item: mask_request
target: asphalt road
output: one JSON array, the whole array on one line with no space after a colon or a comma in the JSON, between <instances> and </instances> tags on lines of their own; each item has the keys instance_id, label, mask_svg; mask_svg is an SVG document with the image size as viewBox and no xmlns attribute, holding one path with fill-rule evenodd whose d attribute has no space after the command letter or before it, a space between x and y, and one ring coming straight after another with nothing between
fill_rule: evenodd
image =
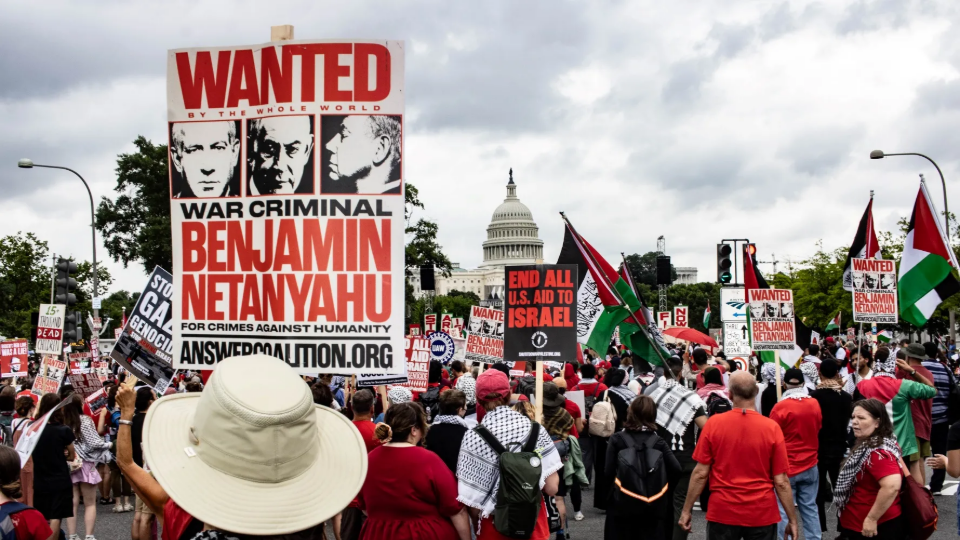
<instances>
[{"instance_id":1,"label":"asphalt road","mask_svg":"<svg viewBox=\"0 0 960 540\"><path fill-rule=\"evenodd\" d=\"M602 539L605 516L593 508L594 490L583 492L583 506L581 510L586 518L578 523L572 519L572 504L568 496L566 503L571 516L568 526L567 537L577 539ZM955 480L948 479L943 495L935 498L939 511L939 528L932 538L938 540L957 539L957 506L956 493L959 486ZM98 506L98 517L94 533L98 540L129 540L133 513L112 514L108 506ZM693 532L690 536L690 540L705 540L705 513L695 510L693 522ZM828 531L823 534L824 540L831 540L837 537L835 517L828 520ZM78 520L79 535L83 538L83 520L81 516ZM81 505L80 515L84 511ZM328 538L333 538L331 533Z\"/></svg>"}]
</instances>

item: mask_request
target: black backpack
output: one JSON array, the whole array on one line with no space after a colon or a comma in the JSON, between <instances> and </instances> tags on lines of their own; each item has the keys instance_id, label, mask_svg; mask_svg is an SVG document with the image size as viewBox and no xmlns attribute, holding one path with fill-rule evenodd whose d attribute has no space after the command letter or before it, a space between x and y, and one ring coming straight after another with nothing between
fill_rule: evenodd
<instances>
[{"instance_id":1,"label":"black backpack","mask_svg":"<svg viewBox=\"0 0 960 540\"><path fill-rule=\"evenodd\" d=\"M439 414L439 404L440 388L437 386L428 388L428 390L420 395L420 401L426 413L428 423Z\"/></svg>"},{"instance_id":2,"label":"black backpack","mask_svg":"<svg viewBox=\"0 0 960 540\"><path fill-rule=\"evenodd\" d=\"M543 498L539 486L542 469L540 457L535 451L538 440L540 425L531 421L531 427L526 442L518 452L508 451L484 425L479 425L473 429L498 455L499 483L493 515L493 525L501 535L517 539L529 539L534 532ZM510 446L518 446L521 444L516 442Z\"/></svg>"},{"instance_id":3,"label":"black backpack","mask_svg":"<svg viewBox=\"0 0 960 540\"><path fill-rule=\"evenodd\" d=\"M517 380L516 393L518 394L527 396L528 398L535 394L536 382L536 378L531 376L525 376Z\"/></svg>"},{"instance_id":4,"label":"black backpack","mask_svg":"<svg viewBox=\"0 0 960 540\"><path fill-rule=\"evenodd\" d=\"M708 417L730 411L733 409L731 402L723 397L716 394L711 394L706 401L707 408L706 412Z\"/></svg>"},{"instance_id":5,"label":"black backpack","mask_svg":"<svg viewBox=\"0 0 960 540\"><path fill-rule=\"evenodd\" d=\"M599 388L600 384L596 383L594 387L594 391L592 395L587 395L585 391L584 396L584 403L585 407L584 416L588 420L596 403L600 393Z\"/></svg>"},{"instance_id":6,"label":"black backpack","mask_svg":"<svg viewBox=\"0 0 960 540\"><path fill-rule=\"evenodd\" d=\"M662 452L654 447L660 439L656 433L652 433L638 446L633 433L623 432L622 436L627 446L618 452L615 485L612 495L619 515L635 517L655 517L669 514L672 502L668 496L668 480L666 466Z\"/></svg>"}]
</instances>

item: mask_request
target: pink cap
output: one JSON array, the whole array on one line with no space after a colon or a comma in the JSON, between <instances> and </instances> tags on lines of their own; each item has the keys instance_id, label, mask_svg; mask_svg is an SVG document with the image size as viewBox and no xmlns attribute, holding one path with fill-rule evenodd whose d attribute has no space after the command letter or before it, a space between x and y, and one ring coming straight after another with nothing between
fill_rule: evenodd
<instances>
[{"instance_id":1,"label":"pink cap","mask_svg":"<svg viewBox=\"0 0 960 540\"><path fill-rule=\"evenodd\" d=\"M480 374L476 382L475 390L477 400L481 402L486 401L491 401L487 397L494 393L500 398L508 398L511 393L508 376L499 370L489 369Z\"/></svg>"}]
</instances>

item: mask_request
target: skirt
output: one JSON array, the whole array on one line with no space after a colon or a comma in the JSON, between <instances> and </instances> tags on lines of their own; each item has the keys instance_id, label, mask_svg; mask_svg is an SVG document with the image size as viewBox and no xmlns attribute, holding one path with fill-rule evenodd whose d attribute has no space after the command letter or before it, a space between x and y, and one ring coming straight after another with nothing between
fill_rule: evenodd
<instances>
[{"instance_id":1,"label":"skirt","mask_svg":"<svg viewBox=\"0 0 960 540\"><path fill-rule=\"evenodd\" d=\"M101 482L102 478L97 470L95 462L83 461L81 468L71 473L71 479L74 484L80 483L84 483L96 485Z\"/></svg>"}]
</instances>

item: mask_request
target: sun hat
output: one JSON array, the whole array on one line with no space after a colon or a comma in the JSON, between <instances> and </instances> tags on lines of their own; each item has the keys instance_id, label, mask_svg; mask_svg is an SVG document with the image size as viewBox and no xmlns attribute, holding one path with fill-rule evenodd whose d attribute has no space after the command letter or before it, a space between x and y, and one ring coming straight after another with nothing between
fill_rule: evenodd
<instances>
[{"instance_id":1,"label":"sun hat","mask_svg":"<svg viewBox=\"0 0 960 540\"><path fill-rule=\"evenodd\" d=\"M566 399L560 395L558 386L552 382L545 382L543 385L543 405L547 407L563 407Z\"/></svg>"},{"instance_id":2,"label":"sun hat","mask_svg":"<svg viewBox=\"0 0 960 540\"><path fill-rule=\"evenodd\" d=\"M511 394L509 379L502 371L491 369L480 374L476 382L476 397L478 402L482 402L489 401L488 397L492 394L498 395L500 399L509 397Z\"/></svg>"},{"instance_id":3,"label":"sun hat","mask_svg":"<svg viewBox=\"0 0 960 540\"><path fill-rule=\"evenodd\" d=\"M904 353L907 357L913 358L921 360L926 360L927 358L926 348L922 345L918 343L913 343L902 349Z\"/></svg>"},{"instance_id":4,"label":"sun hat","mask_svg":"<svg viewBox=\"0 0 960 540\"><path fill-rule=\"evenodd\" d=\"M228 358L220 362L202 393L179 394L158 399L148 410L143 427L144 455L155 477L171 499L192 516L213 527L238 534L261 535L286 534L305 530L329 519L348 506L363 485L367 469L366 446L359 432L343 414L313 403L312 392L292 368L274 357L261 355Z\"/></svg>"}]
</instances>

